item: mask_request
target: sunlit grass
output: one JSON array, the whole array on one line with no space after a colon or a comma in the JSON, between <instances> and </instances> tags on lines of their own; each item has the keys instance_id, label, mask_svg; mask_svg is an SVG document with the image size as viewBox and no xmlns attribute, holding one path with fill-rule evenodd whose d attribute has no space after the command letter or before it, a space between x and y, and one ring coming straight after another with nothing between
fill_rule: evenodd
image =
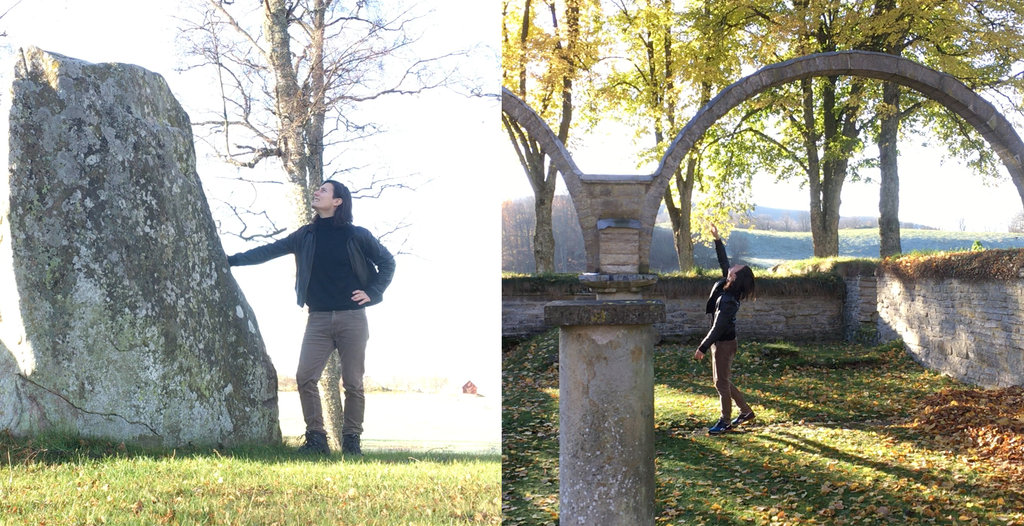
<instances>
[{"instance_id":1,"label":"sunlit grass","mask_svg":"<svg viewBox=\"0 0 1024 526\"><path fill-rule=\"evenodd\" d=\"M306 458L283 446L217 451L142 451L101 442L50 439L49 443L30 443L6 438L0 446L4 466L0 471L0 524L366 524L371 525L410 524L500 524L500 463L495 455L370 454L352 459L335 454L327 458Z\"/></svg>"},{"instance_id":2,"label":"sunlit grass","mask_svg":"<svg viewBox=\"0 0 1024 526\"><path fill-rule=\"evenodd\" d=\"M706 429L718 418L719 402L711 381L710 360L693 361L691 345L661 345L655 351L656 523L661 524L979 524L1024 525L1024 490L996 463L943 445L941 428L928 433L910 424L923 398L942 390L970 388L915 364L898 343L872 347L849 344L807 344L742 342L734 367L734 380L758 414L756 422L721 437L707 436ZM505 355L503 414L503 495L504 525L542 525L558 524L558 446L557 365L549 360L558 342L552 331Z\"/></svg>"}]
</instances>

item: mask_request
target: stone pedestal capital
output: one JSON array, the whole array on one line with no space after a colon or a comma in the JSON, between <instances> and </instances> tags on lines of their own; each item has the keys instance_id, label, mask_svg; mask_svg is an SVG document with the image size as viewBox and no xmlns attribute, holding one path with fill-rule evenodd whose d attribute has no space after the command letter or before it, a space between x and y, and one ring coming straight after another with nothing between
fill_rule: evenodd
<instances>
[{"instance_id":1,"label":"stone pedestal capital","mask_svg":"<svg viewBox=\"0 0 1024 526\"><path fill-rule=\"evenodd\" d=\"M545 307L545 320L548 325L562 327L572 326L617 325L651 325L665 321L665 304L659 300L568 300L550 302Z\"/></svg>"}]
</instances>

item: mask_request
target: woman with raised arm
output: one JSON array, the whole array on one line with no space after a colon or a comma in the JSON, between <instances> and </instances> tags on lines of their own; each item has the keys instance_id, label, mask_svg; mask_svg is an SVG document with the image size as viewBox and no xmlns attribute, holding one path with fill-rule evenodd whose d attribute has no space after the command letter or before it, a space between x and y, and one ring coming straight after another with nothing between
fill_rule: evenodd
<instances>
[{"instance_id":1,"label":"woman with raised arm","mask_svg":"<svg viewBox=\"0 0 1024 526\"><path fill-rule=\"evenodd\" d=\"M736 265L730 267L724 244L715 225L710 225L711 232L715 239L716 253L723 277L715 283L706 304L706 314L714 314L711 328L694 353L694 360L701 360L711 348L713 381L721 402L721 416L717 423L709 429L709 435L719 435L736 426L754 419L755 415L742 394L732 383L730 377L731 365L737 351L737 340L735 325L736 315L742 301L753 295L755 284L752 270L747 265ZM732 406L734 400L740 411L735 420L731 420Z\"/></svg>"}]
</instances>

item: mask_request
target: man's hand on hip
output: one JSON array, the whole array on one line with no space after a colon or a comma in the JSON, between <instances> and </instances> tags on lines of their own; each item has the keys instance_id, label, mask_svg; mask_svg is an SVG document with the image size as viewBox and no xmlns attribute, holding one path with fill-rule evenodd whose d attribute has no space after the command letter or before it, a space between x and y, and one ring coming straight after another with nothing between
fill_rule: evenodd
<instances>
[{"instance_id":1,"label":"man's hand on hip","mask_svg":"<svg viewBox=\"0 0 1024 526\"><path fill-rule=\"evenodd\" d=\"M359 305L362 305L371 301L368 295L364 291L360 290L355 290L352 295L351 300L355 302Z\"/></svg>"}]
</instances>

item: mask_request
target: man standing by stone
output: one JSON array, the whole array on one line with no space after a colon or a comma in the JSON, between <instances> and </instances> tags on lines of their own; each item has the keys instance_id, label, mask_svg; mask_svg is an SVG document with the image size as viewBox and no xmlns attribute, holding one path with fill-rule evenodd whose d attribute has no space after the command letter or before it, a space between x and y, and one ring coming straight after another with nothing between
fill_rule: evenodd
<instances>
[{"instance_id":1,"label":"man standing by stone","mask_svg":"<svg viewBox=\"0 0 1024 526\"><path fill-rule=\"evenodd\" d=\"M283 239L248 251L229 256L228 261L231 266L258 264L286 254L293 254L296 260L296 291L298 304L307 306L309 311L296 377L306 427L305 442L299 451L316 454L330 454L318 387L318 382L332 353L338 351L342 369L342 382L345 393L342 449L345 454L361 454L360 440L364 411L363 375L368 331L364 307L379 303L393 276L395 265L393 256L367 229L353 225L351 193L346 186L334 180L328 180L313 193L312 204L315 214L311 221Z\"/></svg>"}]
</instances>

